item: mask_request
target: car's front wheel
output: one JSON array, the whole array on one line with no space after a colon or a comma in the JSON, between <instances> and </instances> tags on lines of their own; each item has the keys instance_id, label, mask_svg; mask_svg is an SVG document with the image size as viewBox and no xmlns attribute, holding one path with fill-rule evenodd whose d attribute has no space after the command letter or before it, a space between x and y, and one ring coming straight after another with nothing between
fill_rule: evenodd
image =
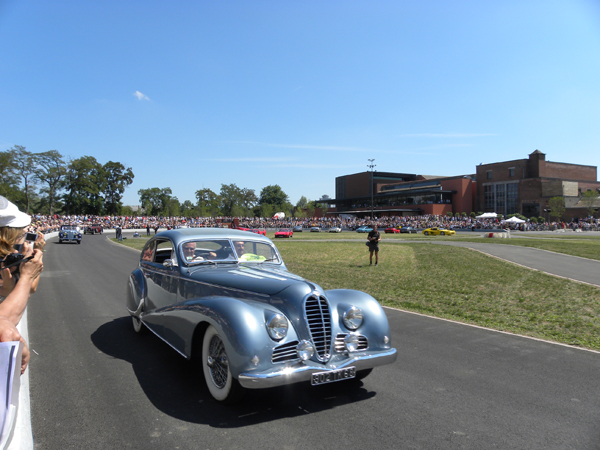
<instances>
[{"instance_id":1,"label":"car's front wheel","mask_svg":"<svg viewBox=\"0 0 600 450\"><path fill-rule=\"evenodd\" d=\"M429 235L429 232L425 231L424 233L425 235Z\"/></svg>"},{"instance_id":2,"label":"car's front wheel","mask_svg":"<svg viewBox=\"0 0 600 450\"><path fill-rule=\"evenodd\" d=\"M443 237L445 234L445 232L440 232L440 233Z\"/></svg>"},{"instance_id":3,"label":"car's front wheel","mask_svg":"<svg viewBox=\"0 0 600 450\"><path fill-rule=\"evenodd\" d=\"M211 324L208 328L205 333L202 346L202 366L205 379L209 392L215 400L222 402L231 403L239 399L243 393L243 389L237 380L233 378L229 366L229 362L223 341L215 328Z\"/></svg>"}]
</instances>

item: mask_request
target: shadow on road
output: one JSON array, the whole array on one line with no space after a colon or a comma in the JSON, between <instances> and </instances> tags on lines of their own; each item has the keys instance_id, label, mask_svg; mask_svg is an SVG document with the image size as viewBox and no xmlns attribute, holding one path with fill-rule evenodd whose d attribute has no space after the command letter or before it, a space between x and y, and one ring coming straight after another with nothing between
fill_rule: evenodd
<instances>
[{"instance_id":1,"label":"shadow on road","mask_svg":"<svg viewBox=\"0 0 600 450\"><path fill-rule=\"evenodd\" d=\"M163 412L180 420L217 427L228 428L244 427L279 419L299 416L332 409L338 406L370 399L377 393L367 391L361 381L346 381L315 387L305 384L258 390L247 390L243 399L235 405L222 405L212 399L206 387L203 375L193 368L193 364L179 355L158 338L150 333L139 335L133 331L130 317L122 317L106 323L98 328L91 336L92 342L103 353L130 363L141 387L154 406Z\"/></svg>"}]
</instances>

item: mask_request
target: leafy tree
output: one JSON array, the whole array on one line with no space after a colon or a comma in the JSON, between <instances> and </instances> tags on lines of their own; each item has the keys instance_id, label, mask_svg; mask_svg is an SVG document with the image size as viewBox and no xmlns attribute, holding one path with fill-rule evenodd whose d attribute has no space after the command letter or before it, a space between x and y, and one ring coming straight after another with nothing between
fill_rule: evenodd
<instances>
[{"instance_id":1,"label":"leafy tree","mask_svg":"<svg viewBox=\"0 0 600 450\"><path fill-rule=\"evenodd\" d=\"M255 191L252 189L243 188L241 191L241 206L245 209L244 215L250 215L250 212L256 204L258 200L256 196Z\"/></svg>"},{"instance_id":2,"label":"leafy tree","mask_svg":"<svg viewBox=\"0 0 600 450\"><path fill-rule=\"evenodd\" d=\"M592 190L587 190L589 191L584 192L581 197L581 201L584 205L586 208L587 216L593 216L594 210L594 205L598 198L598 196L596 192Z\"/></svg>"},{"instance_id":3,"label":"leafy tree","mask_svg":"<svg viewBox=\"0 0 600 450\"><path fill-rule=\"evenodd\" d=\"M131 168L126 168L119 162L108 161L102 168L104 178L102 186L102 192L104 196L104 206L107 214L116 215L121 214L122 204L122 197L125 190L133 181L134 175Z\"/></svg>"},{"instance_id":4,"label":"leafy tree","mask_svg":"<svg viewBox=\"0 0 600 450\"><path fill-rule=\"evenodd\" d=\"M16 172L23 181L24 204L25 212L29 214L32 193L35 188L35 172L37 164L37 159L36 155L26 150L26 148L22 146L17 145L12 148L13 156L13 162ZM20 203L17 199L17 204Z\"/></svg>"},{"instance_id":5,"label":"leafy tree","mask_svg":"<svg viewBox=\"0 0 600 450\"><path fill-rule=\"evenodd\" d=\"M84 156L70 161L65 178L65 188L66 192L63 196L64 204L64 212L67 214L86 214L99 215L103 214L103 204L105 199L100 195L104 187L104 173L102 165L92 156Z\"/></svg>"},{"instance_id":6,"label":"leafy tree","mask_svg":"<svg viewBox=\"0 0 600 450\"><path fill-rule=\"evenodd\" d=\"M470 217L474 219L475 217L476 219L477 214L475 212L471 212L470 215Z\"/></svg>"},{"instance_id":7,"label":"leafy tree","mask_svg":"<svg viewBox=\"0 0 600 450\"><path fill-rule=\"evenodd\" d=\"M185 217L194 217L196 214L196 209L193 203L189 200L185 200L181 205L179 215Z\"/></svg>"},{"instance_id":8,"label":"leafy tree","mask_svg":"<svg viewBox=\"0 0 600 450\"><path fill-rule=\"evenodd\" d=\"M259 213L260 217L263 217L268 218L273 217L276 212L275 209L274 205L266 203L259 206Z\"/></svg>"},{"instance_id":9,"label":"leafy tree","mask_svg":"<svg viewBox=\"0 0 600 450\"><path fill-rule=\"evenodd\" d=\"M265 204L273 205L278 211L289 212L291 208L287 194L283 191L279 185L270 185L263 188L260 195L258 202L261 206Z\"/></svg>"},{"instance_id":10,"label":"leafy tree","mask_svg":"<svg viewBox=\"0 0 600 450\"><path fill-rule=\"evenodd\" d=\"M14 161L14 153L10 150L0 152L0 195L7 197L16 203L22 197L22 193L19 187L19 177L16 171L16 167Z\"/></svg>"},{"instance_id":11,"label":"leafy tree","mask_svg":"<svg viewBox=\"0 0 600 450\"><path fill-rule=\"evenodd\" d=\"M307 205L309 201L305 196L301 196L301 197L296 204L296 208L299 209L304 209Z\"/></svg>"},{"instance_id":12,"label":"leafy tree","mask_svg":"<svg viewBox=\"0 0 600 450\"><path fill-rule=\"evenodd\" d=\"M552 217L557 221L561 220L561 219L564 214L565 210L565 204L563 196L558 196L550 198L549 203L550 213L550 217Z\"/></svg>"},{"instance_id":13,"label":"leafy tree","mask_svg":"<svg viewBox=\"0 0 600 450\"><path fill-rule=\"evenodd\" d=\"M219 196L210 189L206 188L201 190L196 191L196 195L198 212L199 216L206 217L213 217L221 215L220 206L221 200Z\"/></svg>"},{"instance_id":14,"label":"leafy tree","mask_svg":"<svg viewBox=\"0 0 600 450\"><path fill-rule=\"evenodd\" d=\"M141 189L137 192L140 197L140 202L147 215L154 216L168 215L167 213L170 206L171 195L172 193L171 189L167 187L162 189L156 187L152 188L146 189Z\"/></svg>"},{"instance_id":15,"label":"leafy tree","mask_svg":"<svg viewBox=\"0 0 600 450\"><path fill-rule=\"evenodd\" d=\"M242 207L240 206L243 200L243 196L242 191L235 183L227 185L225 184L221 184L220 199L220 205L222 212L225 216L230 216L243 215Z\"/></svg>"},{"instance_id":16,"label":"leafy tree","mask_svg":"<svg viewBox=\"0 0 600 450\"><path fill-rule=\"evenodd\" d=\"M530 222L535 224L539 221L538 220L536 217L532 217L528 220L532 221Z\"/></svg>"},{"instance_id":17,"label":"leafy tree","mask_svg":"<svg viewBox=\"0 0 600 450\"><path fill-rule=\"evenodd\" d=\"M67 172L67 168L62 155L56 149L37 154L37 161L38 165L35 171L35 178L47 186L41 190L47 195L47 200L44 201L44 206L47 202L48 210L48 214L53 215L54 213L56 200L58 193L62 186Z\"/></svg>"}]
</instances>

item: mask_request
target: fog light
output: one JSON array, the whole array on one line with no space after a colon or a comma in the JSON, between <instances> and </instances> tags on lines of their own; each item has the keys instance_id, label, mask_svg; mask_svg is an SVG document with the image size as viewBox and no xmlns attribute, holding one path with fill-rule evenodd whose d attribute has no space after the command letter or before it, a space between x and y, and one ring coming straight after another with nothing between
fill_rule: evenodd
<instances>
[{"instance_id":1,"label":"fog light","mask_svg":"<svg viewBox=\"0 0 600 450\"><path fill-rule=\"evenodd\" d=\"M353 334L349 334L344 340L344 345L348 352L354 352L358 350L359 344L359 340L358 336Z\"/></svg>"},{"instance_id":2,"label":"fog light","mask_svg":"<svg viewBox=\"0 0 600 450\"><path fill-rule=\"evenodd\" d=\"M314 355L315 351L313 344L308 341L304 340L299 343L297 347L297 353L299 358L303 361L305 361L309 359Z\"/></svg>"}]
</instances>

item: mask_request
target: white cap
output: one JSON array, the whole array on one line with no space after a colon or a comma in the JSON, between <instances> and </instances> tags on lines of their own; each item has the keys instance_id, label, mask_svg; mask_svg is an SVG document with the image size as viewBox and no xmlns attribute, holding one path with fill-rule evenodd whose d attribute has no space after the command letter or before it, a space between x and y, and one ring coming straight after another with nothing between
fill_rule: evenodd
<instances>
[{"instance_id":1,"label":"white cap","mask_svg":"<svg viewBox=\"0 0 600 450\"><path fill-rule=\"evenodd\" d=\"M27 226L31 223L31 217L28 215L20 211L19 210L16 205L9 201L4 197L0 195L0 227L4 227L23 228Z\"/></svg>"}]
</instances>

